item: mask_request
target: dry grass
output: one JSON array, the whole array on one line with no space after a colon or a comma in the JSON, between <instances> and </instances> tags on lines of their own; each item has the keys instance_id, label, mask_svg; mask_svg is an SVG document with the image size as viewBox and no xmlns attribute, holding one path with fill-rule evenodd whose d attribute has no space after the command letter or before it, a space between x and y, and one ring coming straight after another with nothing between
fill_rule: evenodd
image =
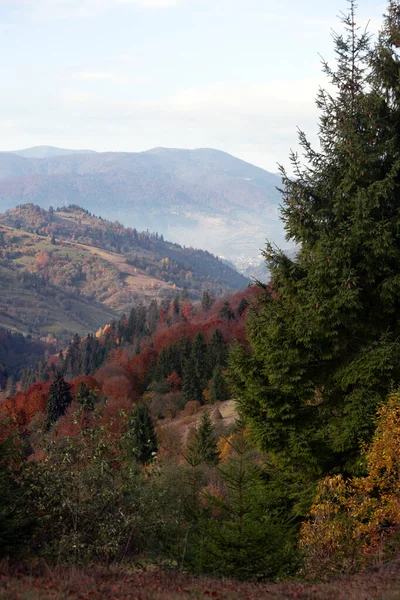
<instances>
[{"instance_id":1,"label":"dry grass","mask_svg":"<svg viewBox=\"0 0 400 600\"><path fill-rule=\"evenodd\" d=\"M107 262L113 265L120 272L123 277L124 283L133 293L138 293L150 297L158 297L162 289L167 288L172 289L172 285L143 273L138 270L133 266L128 264L125 256L92 246L70 242L75 246L87 251L100 257Z\"/></svg>"},{"instance_id":2,"label":"dry grass","mask_svg":"<svg viewBox=\"0 0 400 600\"><path fill-rule=\"evenodd\" d=\"M219 402L212 405L202 405L193 415L188 415L182 414L173 420L167 421L159 425L160 430L165 430L170 428L174 428L180 432L183 444L186 444L191 434L198 426L201 421L202 413L208 411L212 413L215 408L218 408L223 418L218 423L219 425L228 427L234 424L238 417L238 413L235 404L235 400L231 399L223 402Z\"/></svg>"},{"instance_id":3,"label":"dry grass","mask_svg":"<svg viewBox=\"0 0 400 600\"><path fill-rule=\"evenodd\" d=\"M104 599L127 600L163 600L213 598L217 600L287 600L291 599L304 600L398 600L400 596L400 560L379 569L351 577L345 577L321 584L311 584L292 582L274 584L268 583L250 583L194 577L183 574L174 574L161 571L133 572L125 570L107 570L95 567L88 569L40 569L36 568L12 569L6 565L0 566L0 598L7 600L97 600Z\"/></svg>"}]
</instances>

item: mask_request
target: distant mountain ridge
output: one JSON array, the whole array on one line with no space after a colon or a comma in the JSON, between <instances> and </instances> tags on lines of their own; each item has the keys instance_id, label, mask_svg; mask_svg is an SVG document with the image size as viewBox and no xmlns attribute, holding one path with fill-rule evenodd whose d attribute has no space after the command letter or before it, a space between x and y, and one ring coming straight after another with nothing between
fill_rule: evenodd
<instances>
[{"instance_id":1,"label":"distant mountain ridge","mask_svg":"<svg viewBox=\"0 0 400 600\"><path fill-rule=\"evenodd\" d=\"M87 149L66 149L50 146L36 146L20 150L10 151L14 154L21 156L25 158L48 158L56 156L64 156L74 154L92 154L97 152Z\"/></svg>"},{"instance_id":2,"label":"distant mountain ridge","mask_svg":"<svg viewBox=\"0 0 400 600\"><path fill-rule=\"evenodd\" d=\"M278 176L218 150L206 149L189 150L158 148L139 153L78 151L44 147L38 147L20 151L0 153L0 210L6 210L19 204L32 203L45 208L76 204L97 215L141 229L153 230L181 243L207 249L214 253L236 261L241 256L256 258L267 237L280 245L284 239L282 225L279 219L278 208L281 198L275 187L281 182Z\"/></svg>"}]
</instances>

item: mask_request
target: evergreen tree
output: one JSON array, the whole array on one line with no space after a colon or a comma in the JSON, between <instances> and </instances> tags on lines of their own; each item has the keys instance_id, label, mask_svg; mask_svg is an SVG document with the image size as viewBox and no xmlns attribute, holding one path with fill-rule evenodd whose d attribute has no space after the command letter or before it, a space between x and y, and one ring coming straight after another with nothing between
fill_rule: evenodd
<instances>
[{"instance_id":1,"label":"evergreen tree","mask_svg":"<svg viewBox=\"0 0 400 600\"><path fill-rule=\"evenodd\" d=\"M78 334L75 334L71 342L68 347L65 359L63 368L63 372L69 377L73 377L77 376L81 374L81 340Z\"/></svg>"},{"instance_id":2,"label":"evergreen tree","mask_svg":"<svg viewBox=\"0 0 400 600\"><path fill-rule=\"evenodd\" d=\"M154 457L157 451L157 441L152 418L149 412L147 405L142 404L135 406L130 417L128 432L131 449L135 457L140 463L145 464L151 461Z\"/></svg>"},{"instance_id":3,"label":"evergreen tree","mask_svg":"<svg viewBox=\"0 0 400 600\"><path fill-rule=\"evenodd\" d=\"M201 303L203 311L208 312L213 304L214 300L212 296L208 290L204 290L202 297Z\"/></svg>"},{"instance_id":4,"label":"evergreen tree","mask_svg":"<svg viewBox=\"0 0 400 600\"><path fill-rule=\"evenodd\" d=\"M283 522L278 515L272 512L268 503L269 497L262 472L255 464L254 450L249 446L242 434L237 434L229 444L231 447L230 458L217 468L225 488L225 494L204 494L205 513L200 521L200 534L197 546L196 564L205 572L234 577L239 579L260 578L273 578L287 575L299 568L296 563L298 559L292 530L288 524Z\"/></svg>"},{"instance_id":5,"label":"evergreen tree","mask_svg":"<svg viewBox=\"0 0 400 600\"><path fill-rule=\"evenodd\" d=\"M136 330L136 323L137 319L136 314L136 308L134 307L133 306L129 314L127 325L124 330L123 336L123 340L128 343L132 342L132 340Z\"/></svg>"},{"instance_id":6,"label":"evergreen tree","mask_svg":"<svg viewBox=\"0 0 400 600\"><path fill-rule=\"evenodd\" d=\"M200 425L196 431L192 440L188 448L188 454L191 458L196 457L198 462L204 462L213 464L217 464L219 461L219 453L213 425L210 418L209 412L205 411L202 416Z\"/></svg>"},{"instance_id":7,"label":"evergreen tree","mask_svg":"<svg viewBox=\"0 0 400 600\"><path fill-rule=\"evenodd\" d=\"M70 386L64 379L61 373L59 372L55 374L55 375L49 391L48 405L47 410L47 426L48 428L62 416L64 415L68 407L72 401L72 398L70 390Z\"/></svg>"},{"instance_id":8,"label":"evergreen tree","mask_svg":"<svg viewBox=\"0 0 400 600\"><path fill-rule=\"evenodd\" d=\"M178 316L180 312L180 308L179 295L175 295L175 296L173 300L173 312L175 316Z\"/></svg>"},{"instance_id":9,"label":"evergreen tree","mask_svg":"<svg viewBox=\"0 0 400 600\"><path fill-rule=\"evenodd\" d=\"M225 301L218 314L218 317L223 320L227 321L234 320L235 316L230 304L228 301Z\"/></svg>"},{"instance_id":10,"label":"evergreen tree","mask_svg":"<svg viewBox=\"0 0 400 600\"><path fill-rule=\"evenodd\" d=\"M207 385L208 380L210 377L212 369L210 366L208 358L208 348L203 334L200 332L195 335L192 346L192 356L194 364L196 376L203 390Z\"/></svg>"},{"instance_id":11,"label":"evergreen tree","mask_svg":"<svg viewBox=\"0 0 400 600\"><path fill-rule=\"evenodd\" d=\"M89 411L93 411L96 403L98 399L96 392L92 390L82 381L79 386L75 396L76 400L80 406L84 409Z\"/></svg>"},{"instance_id":12,"label":"evergreen tree","mask_svg":"<svg viewBox=\"0 0 400 600\"><path fill-rule=\"evenodd\" d=\"M211 371L215 366L220 365L222 368L226 366L227 362L228 354L228 348L223 336L221 330L217 328L214 332L208 345L208 355Z\"/></svg>"},{"instance_id":13,"label":"evergreen tree","mask_svg":"<svg viewBox=\"0 0 400 600\"><path fill-rule=\"evenodd\" d=\"M183 368L183 387L182 389L185 402L196 400L202 403L204 399L203 398L203 387L201 382L198 377L195 362L191 353L188 358L185 360Z\"/></svg>"},{"instance_id":14,"label":"evergreen tree","mask_svg":"<svg viewBox=\"0 0 400 600\"><path fill-rule=\"evenodd\" d=\"M157 324L159 320L159 310L157 300L153 299L152 299L149 306L147 317L147 322L149 330L151 333L155 331Z\"/></svg>"},{"instance_id":15,"label":"evergreen tree","mask_svg":"<svg viewBox=\"0 0 400 600\"><path fill-rule=\"evenodd\" d=\"M219 363L214 369L210 389L210 399L212 404L219 401L223 401L228 399L229 395L225 378L223 374L221 365Z\"/></svg>"},{"instance_id":16,"label":"evergreen tree","mask_svg":"<svg viewBox=\"0 0 400 600\"><path fill-rule=\"evenodd\" d=\"M248 307L249 306L249 302L247 298L245 296L240 302L237 309L237 314L239 318L241 317L244 312Z\"/></svg>"},{"instance_id":17,"label":"evergreen tree","mask_svg":"<svg viewBox=\"0 0 400 600\"><path fill-rule=\"evenodd\" d=\"M26 546L33 532L34 526L34 520L27 517L26 504L24 497L24 491L17 475L21 475L22 472L16 473L12 465L19 464L22 458L19 454L19 450L11 438L0 441L0 554L0 558L8 558L17 554Z\"/></svg>"},{"instance_id":18,"label":"evergreen tree","mask_svg":"<svg viewBox=\"0 0 400 600\"><path fill-rule=\"evenodd\" d=\"M302 247L294 260L268 245L264 255L273 278L249 313L248 335L252 350L250 355L238 347L232 355L231 369L241 412L262 447L274 452L277 462L296 477L294 496L305 501L301 510L306 510L313 489L310 483L323 474L332 471L357 472L361 444L371 439L377 405L384 400L390 387L400 382L400 194L399 69L391 69L392 83L382 83L380 58L391 53L385 47L370 60L370 43L367 34L358 35L352 1L349 15L343 18L345 33L334 37L338 65L334 71L325 63L324 69L336 90L335 95L321 90L317 102L320 112L320 151L315 151L301 131L300 140L307 163L303 168L295 154L291 156L295 177L291 178L283 171L283 215L288 238Z\"/></svg>"}]
</instances>

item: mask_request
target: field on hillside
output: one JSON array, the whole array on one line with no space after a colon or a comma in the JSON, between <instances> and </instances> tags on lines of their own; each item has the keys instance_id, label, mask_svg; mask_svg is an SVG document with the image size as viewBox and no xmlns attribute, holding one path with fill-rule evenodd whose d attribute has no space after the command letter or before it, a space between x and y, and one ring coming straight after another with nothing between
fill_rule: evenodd
<instances>
[{"instance_id":1,"label":"field on hillside","mask_svg":"<svg viewBox=\"0 0 400 600\"><path fill-rule=\"evenodd\" d=\"M52 335L58 338L68 340L76 333L83 336L89 331L93 332L116 317L119 313L99 303L95 299L87 297L65 284L62 269L62 265L68 262L76 266L86 255L77 247L52 246L49 239L13 229L0 226L0 235L3 234L5 250L0 251L0 279L2 283L0 298L0 326L12 331L25 334L31 333L43 337ZM54 270L57 275L52 279L46 271L46 256L53 256L55 261Z\"/></svg>"}]
</instances>

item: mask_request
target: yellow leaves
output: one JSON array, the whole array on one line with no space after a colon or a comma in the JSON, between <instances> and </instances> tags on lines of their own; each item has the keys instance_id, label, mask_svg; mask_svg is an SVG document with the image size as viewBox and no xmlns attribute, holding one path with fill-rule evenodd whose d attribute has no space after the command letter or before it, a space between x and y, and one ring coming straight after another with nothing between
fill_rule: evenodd
<instances>
[{"instance_id":1,"label":"yellow leaves","mask_svg":"<svg viewBox=\"0 0 400 600\"><path fill-rule=\"evenodd\" d=\"M400 392L390 396L385 404L379 408L377 429L370 447L364 451L368 469L367 476L346 480L340 475L325 478L318 486L316 496L308 520L302 525L300 545L305 554L308 573L314 576L321 576L345 569L360 568L370 563L378 552L383 556L389 551L391 536L397 535L400 528Z\"/></svg>"}]
</instances>

